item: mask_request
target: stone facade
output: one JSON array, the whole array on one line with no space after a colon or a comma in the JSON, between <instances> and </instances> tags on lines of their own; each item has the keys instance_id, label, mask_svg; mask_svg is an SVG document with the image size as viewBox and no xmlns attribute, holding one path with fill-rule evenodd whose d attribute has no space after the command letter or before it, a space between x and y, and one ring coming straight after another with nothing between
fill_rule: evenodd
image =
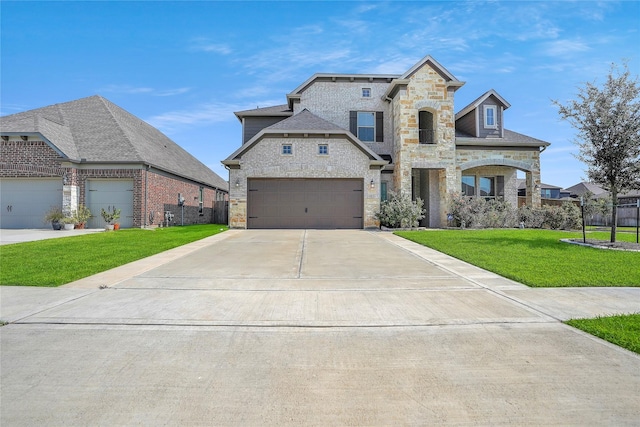
<instances>
[{"instance_id":1,"label":"stone facade","mask_svg":"<svg viewBox=\"0 0 640 427\"><path fill-rule=\"evenodd\" d=\"M462 174L480 177L495 177L505 194L495 195L517 205L517 170L527 173L528 204L540 206L540 147L547 147L548 143L504 129L504 111L510 104L492 89L460 111L459 116L454 113L454 94L464 83L458 80L428 55L402 75L315 75L287 96L289 110L279 109L290 112L292 119L306 110L330 124L328 130L336 126L355 134L351 112L383 112L383 140L377 139L378 123L375 127L377 142L362 142L376 154L392 161L382 172L368 168L365 156L351 144L351 153L340 158L338 163L315 155L315 151L302 150L289 157L280 155L279 147L285 142L305 145L309 140L291 138L262 141L234 159L229 158L231 189L231 226L246 228L246 180L251 177L318 178L359 177L366 183L373 179L375 185L365 198L366 226L377 224L372 218L380 204L380 183L384 182L388 192L410 195L424 200L427 214L421 225L431 227L446 227L450 195L462 190ZM494 112L495 117L485 122L486 109ZM260 110L251 110L251 118L260 116ZM429 122L428 127L420 123L421 119ZM370 96L362 96L365 88ZM308 145L315 148L316 142Z\"/></svg>"}]
</instances>

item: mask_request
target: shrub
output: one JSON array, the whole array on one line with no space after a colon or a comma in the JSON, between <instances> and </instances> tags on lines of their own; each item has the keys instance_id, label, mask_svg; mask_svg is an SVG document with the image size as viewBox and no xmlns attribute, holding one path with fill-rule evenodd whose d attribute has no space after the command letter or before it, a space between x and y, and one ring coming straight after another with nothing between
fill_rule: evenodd
<instances>
[{"instance_id":1,"label":"shrub","mask_svg":"<svg viewBox=\"0 0 640 427\"><path fill-rule=\"evenodd\" d=\"M580 208L573 203L565 201L562 205L561 208L564 214L564 223L562 228L567 230L578 229L582 227L582 223L581 214Z\"/></svg>"},{"instance_id":2,"label":"shrub","mask_svg":"<svg viewBox=\"0 0 640 427\"><path fill-rule=\"evenodd\" d=\"M545 213L544 209L540 208L534 208L528 205L524 205L518 209L519 221L524 224L524 228L542 228L545 220Z\"/></svg>"},{"instance_id":3,"label":"shrub","mask_svg":"<svg viewBox=\"0 0 640 427\"><path fill-rule=\"evenodd\" d=\"M423 208L424 202L419 198L414 201L407 195L402 195L398 196L391 193L388 200L382 202L380 209L375 215L382 225L391 228L410 228L417 227L420 220L424 218L425 211Z\"/></svg>"},{"instance_id":4,"label":"shrub","mask_svg":"<svg viewBox=\"0 0 640 427\"><path fill-rule=\"evenodd\" d=\"M543 225L553 230L562 228L564 224L565 220L565 216L563 211L561 207L555 206L543 206L544 216L544 221Z\"/></svg>"},{"instance_id":5,"label":"shrub","mask_svg":"<svg viewBox=\"0 0 640 427\"><path fill-rule=\"evenodd\" d=\"M457 225L463 228L502 228L515 227L518 222L518 218L517 211L507 202L496 200L491 200L487 201L482 198L465 196L459 193L452 193L450 201L450 215L452 215Z\"/></svg>"}]
</instances>

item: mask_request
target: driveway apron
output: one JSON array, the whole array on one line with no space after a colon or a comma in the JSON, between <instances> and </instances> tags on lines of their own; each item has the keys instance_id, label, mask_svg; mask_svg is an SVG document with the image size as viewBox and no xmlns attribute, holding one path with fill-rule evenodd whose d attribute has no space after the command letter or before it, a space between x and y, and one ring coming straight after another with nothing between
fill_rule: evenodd
<instances>
[{"instance_id":1,"label":"driveway apron","mask_svg":"<svg viewBox=\"0 0 640 427\"><path fill-rule=\"evenodd\" d=\"M562 324L559 320L584 315L640 311L640 289L532 289L388 233L326 230L233 230L52 290L0 287L2 319L13 322L0 329L2 343L0 420L2 425L64 424L269 425L588 424L635 425L640 417L640 357Z\"/></svg>"}]
</instances>

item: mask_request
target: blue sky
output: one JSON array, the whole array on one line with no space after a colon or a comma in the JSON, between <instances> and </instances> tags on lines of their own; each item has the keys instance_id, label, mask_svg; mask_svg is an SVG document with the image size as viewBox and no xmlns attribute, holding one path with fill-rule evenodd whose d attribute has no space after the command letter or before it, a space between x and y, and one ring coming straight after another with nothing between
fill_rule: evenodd
<instances>
[{"instance_id":1,"label":"blue sky","mask_svg":"<svg viewBox=\"0 0 640 427\"><path fill-rule=\"evenodd\" d=\"M627 60L633 75L640 75L640 1L552 1L522 2L518 1L428 2L374 1L286 2L282 1L240 2L188 1L35 2L3 0L0 4L1 24L0 115L4 115L99 94L158 128L225 179L229 176L220 163L241 144L241 127L233 111L286 103L286 95L314 73L402 73L423 57L430 54L459 79L467 82L455 95L456 112L489 89L494 89L513 105L505 113L505 127L553 143L542 155L542 181L564 187L582 181L585 167L571 156L577 150L571 142L575 132L566 122L561 122L551 99L564 102L573 97L583 82L603 82L611 64Z\"/></svg>"}]
</instances>

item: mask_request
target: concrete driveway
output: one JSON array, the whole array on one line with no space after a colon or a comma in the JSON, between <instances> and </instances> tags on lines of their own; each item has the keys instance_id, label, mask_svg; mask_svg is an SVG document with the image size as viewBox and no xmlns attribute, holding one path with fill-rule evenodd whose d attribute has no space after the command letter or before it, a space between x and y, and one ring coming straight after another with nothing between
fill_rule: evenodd
<instances>
[{"instance_id":1,"label":"concrete driveway","mask_svg":"<svg viewBox=\"0 0 640 427\"><path fill-rule=\"evenodd\" d=\"M640 310L640 288L531 289L390 234L359 231L290 230L286 231L229 231L56 289L0 287L1 319L13 322L0 329L2 343L0 421L1 425L420 425L449 424L568 425L637 425L640 415L640 356L563 325L559 319Z\"/></svg>"}]
</instances>

